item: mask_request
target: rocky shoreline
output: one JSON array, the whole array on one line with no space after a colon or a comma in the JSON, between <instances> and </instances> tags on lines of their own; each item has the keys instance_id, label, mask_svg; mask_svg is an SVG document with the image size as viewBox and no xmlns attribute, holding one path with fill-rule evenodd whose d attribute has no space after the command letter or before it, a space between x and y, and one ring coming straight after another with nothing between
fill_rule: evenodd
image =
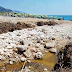
<instances>
[{"instance_id":1,"label":"rocky shoreline","mask_svg":"<svg viewBox=\"0 0 72 72\"><path fill-rule=\"evenodd\" d=\"M30 59L34 59L36 60L43 59L43 57L46 52L50 52L56 55L57 54L60 52L61 48L64 48L65 46L69 41L70 39L71 41L72 35L72 24L59 24L53 21L44 22L40 21L33 25L24 23L23 22L19 22L16 24L9 23L5 22L0 24L0 33L3 33L1 34L0 35L0 61L1 61L0 63L1 63L6 60L8 60L4 63L8 64L7 63L12 65L13 64L17 62L26 62L24 61L30 62ZM5 64L0 64L0 68L2 70L4 65ZM48 71L45 67L44 70L44 71Z\"/></svg>"}]
</instances>

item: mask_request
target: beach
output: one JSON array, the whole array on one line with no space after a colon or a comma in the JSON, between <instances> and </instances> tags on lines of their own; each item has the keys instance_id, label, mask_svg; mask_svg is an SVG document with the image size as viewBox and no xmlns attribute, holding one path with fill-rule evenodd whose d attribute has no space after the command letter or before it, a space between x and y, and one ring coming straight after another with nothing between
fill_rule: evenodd
<instances>
[{"instance_id":1,"label":"beach","mask_svg":"<svg viewBox=\"0 0 72 72\"><path fill-rule=\"evenodd\" d=\"M0 72L6 71L6 72L10 71L11 72L26 72L30 71L37 72L37 71L44 72L49 72L53 70L54 71L59 70L59 68L55 69L56 65L56 64L60 64L59 61L58 55L60 51L64 54L64 49L68 48L69 50L69 52L65 55L69 55L70 56L65 56L67 58L70 60L70 64L71 66L72 58L71 54L70 52L72 51L71 47L72 49L72 43L71 45L72 39L72 21L68 21L52 19L46 19L30 18L24 18L14 17L10 17L0 16ZM66 67L64 62L61 62L64 64L64 66L62 69L60 66L60 69L64 71L66 70L65 67L68 68L67 65ZM65 60L64 55L62 61L63 61L64 59L66 63L68 60ZM71 71L71 67L68 67L70 68L69 71ZM69 45L67 48L66 45ZM68 69L67 70L68 72Z\"/></svg>"}]
</instances>

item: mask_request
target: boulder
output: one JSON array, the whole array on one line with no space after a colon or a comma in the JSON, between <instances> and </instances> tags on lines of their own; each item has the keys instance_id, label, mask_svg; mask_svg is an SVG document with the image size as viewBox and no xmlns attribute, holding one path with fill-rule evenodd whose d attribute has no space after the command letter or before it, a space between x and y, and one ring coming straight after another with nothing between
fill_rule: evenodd
<instances>
[{"instance_id":1,"label":"boulder","mask_svg":"<svg viewBox=\"0 0 72 72\"><path fill-rule=\"evenodd\" d=\"M19 45L15 47L20 51L25 51L28 47L28 45Z\"/></svg>"},{"instance_id":2,"label":"boulder","mask_svg":"<svg viewBox=\"0 0 72 72\"><path fill-rule=\"evenodd\" d=\"M34 58L37 59L42 59L43 58L43 54L41 52L37 52L37 54L36 52Z\"/></svg>"},{"instance_id":3,"label":"boulder","mask_svg":"<svg viewBox=\"0 0 72 72\"><path fill-rule=\"evenodd\" d=\"M50 48L54 48L55 44L56 43L47 43L44 45L46 46L44 47L49 49Z\"/></svg>"}]
</instances>

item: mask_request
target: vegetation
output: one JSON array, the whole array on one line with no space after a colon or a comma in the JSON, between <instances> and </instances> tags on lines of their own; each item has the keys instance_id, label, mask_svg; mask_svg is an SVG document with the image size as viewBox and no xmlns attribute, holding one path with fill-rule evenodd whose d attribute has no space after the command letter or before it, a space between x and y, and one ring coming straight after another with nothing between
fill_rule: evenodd
<instances>
[{"instance_id":1,"label":"vegetation","mask_svg":"<svg viewBox=\"0 0 72 72\"><path fill-rule=\"evenodd\" d=\"M12 12L8 12L4 11L6 12L0 12L0 15L5 16L18 17L24 17L29 18L27 17L32 18L36 18L49 19L57 19L57 16L53 17L53 16L41 15L31 14L27 13L25 14L21 12L22 13ZM62 17L58 17L61 19L62 19Z\"/></svg>"}]
</instances>

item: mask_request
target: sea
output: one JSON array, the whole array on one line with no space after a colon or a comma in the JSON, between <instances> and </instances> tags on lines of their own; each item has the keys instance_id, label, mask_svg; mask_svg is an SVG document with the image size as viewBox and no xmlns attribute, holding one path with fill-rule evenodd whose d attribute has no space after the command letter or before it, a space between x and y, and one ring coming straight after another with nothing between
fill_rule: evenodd
<instances>
[{"instance_id":1,"label":"sea","mask_svg":"<svg viewBox=\"0 0 72 72\"><path fill-rule=\"evenodd\" d=\"M68 19L72 20L72 15L48 15L48 17L51 16L53 16L53 18L57 16L56 20L57 19L60 17L64 18L64 20L70 20Z\"/></svg>"}]
</instances>

